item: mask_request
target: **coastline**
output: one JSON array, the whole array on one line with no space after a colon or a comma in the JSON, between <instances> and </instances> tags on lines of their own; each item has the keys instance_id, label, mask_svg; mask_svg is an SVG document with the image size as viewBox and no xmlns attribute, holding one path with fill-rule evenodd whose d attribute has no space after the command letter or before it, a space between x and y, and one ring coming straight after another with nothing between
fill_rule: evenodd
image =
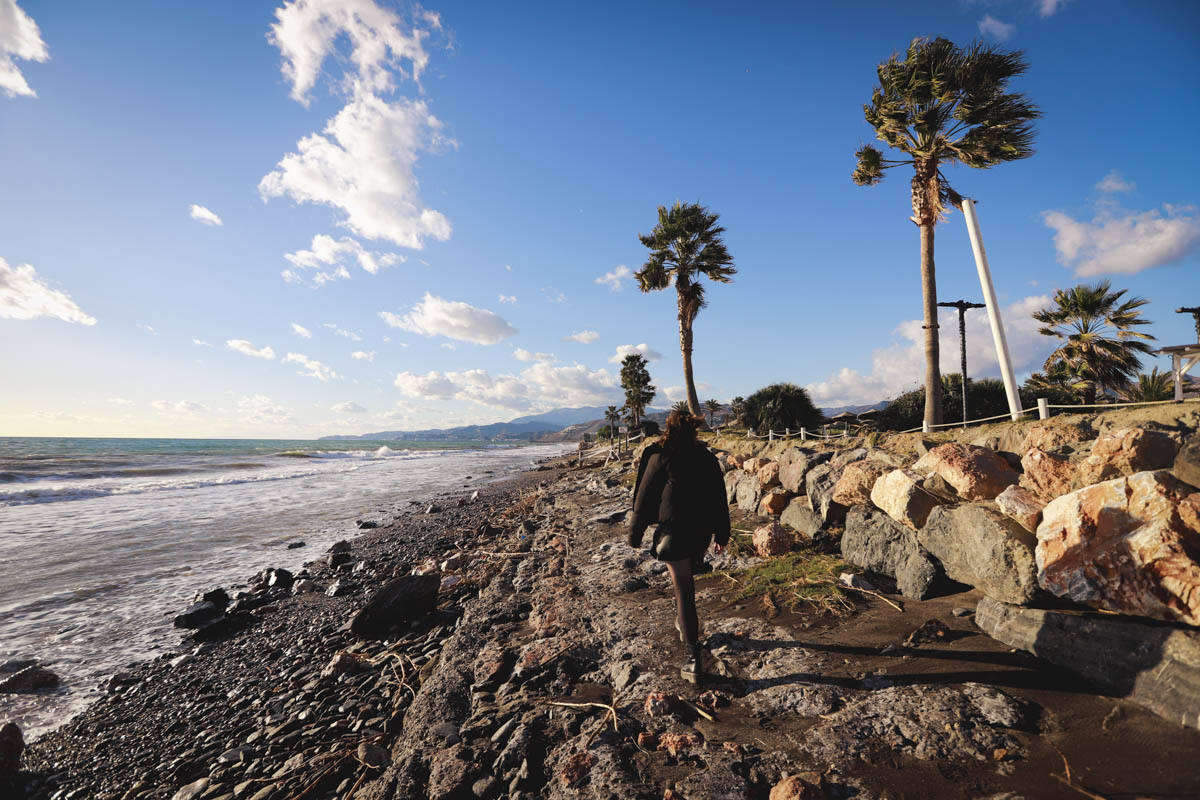
<instances>
[{"instance_id":1,"label":"coastline","mask_svg":"<svg viewBox=\"0 0 1200 800\"><path fill-rule=\"evenodd\" d=\"M671 594L660 563L623 543L630 463L576 468L568 457L482 488L477 501L458 506L469 490L448 494L435 514L419 509L353 539L347 567L309 566L311 578L324 588L342 574L359 584L351 595L287 595L254 611L255 624L182 660L165 656L143 665L100 702L63 727L33 742L25 758L25 796L33 798L135 798L284 800L288 798L519 797L764 798L786 774L808 774L831 797L1078 797L1052 778L1065 760L1090 783L1161 796L1186 796L1195 777L1179 767L1200 744L1200 734L1163 721L1139 706L1084 689L1076 679L986 637L956 611L980 599L974 590L905 603L904 613L866 596L837 616L810 609L780 612L729 594L718 577L699 582L701 616L722 677L699 689L678 678L682 650L672 628ZM462 581L442 591L437 609L391 640L362 639L342 629L358 607L386 580L432 559ZM931 647L895 647L928 619L942 620L954 634ZM755 561L731 552L713 561L718 570ZM338 673L334 657L345 650L361 668ZM735 527L749 521L735 509Z\"/></svg>"}]
</instances>

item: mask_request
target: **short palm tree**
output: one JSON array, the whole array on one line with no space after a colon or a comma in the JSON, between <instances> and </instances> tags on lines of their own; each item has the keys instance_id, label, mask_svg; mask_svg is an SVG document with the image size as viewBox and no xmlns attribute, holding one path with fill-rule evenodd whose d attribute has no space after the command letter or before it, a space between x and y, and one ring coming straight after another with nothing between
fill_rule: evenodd
<instances>
[{"instance_id":1,"label":"short palm tree","mask_svg":"<svg viewBox=\"0 0 1200 800\"><path fill-rule=\"evenodd\" d=\"M658 222L649 235L639 235L640 242L651 251L648 259L635 276L642 292L666 289L673 282L677 292L679 334L689 413L700 415L701 409L694 383L692 358L693 344L693 323L698 313L706 304L704 286L698 281L702 276L719 283L730 283L736 270L722 238L725 229L717 224L719 216L702 205L676 203L669 208L661 205L658 209Z\"/></svg>"},{"instance_id":2,"label":"short palm tree","mask_svg":"<svg viewBox=\"0 0 1200 800\"><path fill-rule=\"evenodd\" d=\"M716 412L720 411L722 405L715 399L710 399L704 402L704 407L708 414L709 428L714 427L714 419Z\"/></svg>"},{"instance_id":3,"label":"short palm tree","mask_svg":"<svg viewBox=\"0 0 1200 800\"><path fill-rule=\"evenodd\" d=\"M621 416L620 409L614 405L609 405L605 412L605 420L609 425L610 435L610 439L615 439L616 433L616 425L620 422Z\"/></svg>"},{"instance_id":4,"label":"short palm tree","mask_svg":"<svg viewBox=\"0 0 1200 800\"><path fill-rule=\"evenodd\" d=\"M1042 324L1040 334L1057 338L1061 343L1046 360L1043 369L1049 373L1058 371L1067 375L1069 384L1082 393L1084 404L1094 404L1099 390L1119 389L1140 372L1141 364L1139 355L1152 353L1149 342L1156 338L1136 329L1151 322L1140 316L1139 309L1149 301L1141 298L1122 299L1127 290L1112 291L1110 281L1100 281L1094 284L1080 284L1068 290L1056 290L1053 305L1034 313L1033 318Z\"/></svg>"},{"instance_id":5,"label":"short palm tree","mask_svg":"<svg viewBox=\"0 0 1200 800\"><path fill-rule=\"evenodd\" d=\"M691 414L690 406L687 400L679 400L672 405L671 410L673 412L677 412L683 414Z\"/></svg>"},{"instance_id":6,"label":"short palm tree","mask_svg":"<svg viewBox=\"0 0 1200 800\"><path fill-rule=\"evenodd\" d=\"M934 257L934 225L944 217L947 205L959 205L962 197L952 189L941 168L956 163L981 169L1033 155L1033 120L1041 114L1024 95L1007 92L1009 81L1027 71L1022 52L1006 52L976 42L964 49L943 38L929 39L914 39L902 60L897 53L877 67L878 83L863 113L880 141L904 155L898 160L885 159L878 148L863 144L856 153L857 165L851 177L858 186L879 184L885 170L902 165L914 166L911 188L912 221L919 227L926 358L925 399L925 422L933 426L941 421L937 300Z\"/></svg>"},{"instance_id":7,"label":"short palm tree","mask_svg":"<svg viewBox=\"0 0 1200 800\"><path fill-rule=\"evenodd\" d=\"M736 396L730 401L731 413L736 421L740 424L742 421L743 414L745 409L745 399L741 396Z\"/></svg>"},{"instance_id":8,"label":"short palm tree","mask_svg":"<svg viewBox=\"0 0 1200 800\"><path fill-rule=\"evenodd\" d=\"M1125 402L1150 402L1171 400L1174 396L1174 385L1172 376L1170 372L1160 372L1156 366L1151 373L1142 373L1137 376L1137 382L1132 382L1121 390L1120 395Z\"/></svg>"}]
</instances>

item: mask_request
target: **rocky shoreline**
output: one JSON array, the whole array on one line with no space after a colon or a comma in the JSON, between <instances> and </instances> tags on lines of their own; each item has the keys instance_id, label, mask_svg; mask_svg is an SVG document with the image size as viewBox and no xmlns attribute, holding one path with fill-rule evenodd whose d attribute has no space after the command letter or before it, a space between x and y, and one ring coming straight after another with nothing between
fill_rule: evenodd
<instances>
[{"instance_id":1,"label":"rocky shoreline","mask_svg":"<svg viewBox=\"0 0 1200 800\"><path fill-rule=\"evenodd\" d=\"M972 619L983 594L960 584L918 599L846 589L835 608L810 604L781 609L770 597L739 595L739 576L773 563L743 546L713 560L717 572L698 582L710 677L696 688L677 673L684 653L673 628L673 603L663 565L624 544L631 461L577 467L567 459L471 494L449 497L372 529L294 578L292 589L269 586L232 601L249 619L208 642L137 667L86 713L30 745L13 786L15 797L193 800L270 800L428 798L769 798L1079 798L1081 786L1100 796L1195 797L1200 732L1165 721L1135 703L1103 695L1074 676L983 634ZM398 575L439 575L436 608L385 633L364 634L351 620ZM837 543L815 541L792 556L831 559ZM758 524L755 513L734 509L735 526L745 531ZM291 594L304 579L323 590Z\"/></svg>"}]
</instances>

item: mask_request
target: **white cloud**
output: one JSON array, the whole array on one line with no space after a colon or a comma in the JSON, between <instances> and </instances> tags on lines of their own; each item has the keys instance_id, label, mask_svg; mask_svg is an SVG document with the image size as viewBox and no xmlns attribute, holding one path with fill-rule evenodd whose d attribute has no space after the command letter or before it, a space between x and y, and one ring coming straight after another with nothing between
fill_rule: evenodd
<instances>
[{"instance_id":1,"label":"white cloud","mask_svg":"<svg viewBox=\"0 0 1200 800\"><path fill-rule=\"evenodd\" d=\"M197 402L189 400L172 401L158 400L152 402L152 406L158 411L163 412L188 415L207 412L207 408L203 405Z\"/></svg>"},{"instance_id":2,"label":"white cloud","mask_svg":"<svg viewBox=\"0 0 1200 800\"><path fill-rule=\"evenodd\" d=\"M107 399L107 403L108 402L115 405L126 406L132 405L134 402L125 398L117 397L112 397Z\"/></svg>"},{"instance_id":3,"label":"white cloud","mask_svg":"<svg viewBox=\"0 0 1200 800\"><path fill-rule=\"evenodd\" d=\"M297 323L291 323L291 330L297 335L303 338L310 339L312 335L311 331Z\"/></svg>"},{"instance_id":4,"label":"white cloud","mask_svg":"<svg viewBox=\"0 0 1200 800\"><path fill-rule=\"evenodd\" d=\"M663 387L662 391L668 402L673 403L687 399L687 394L686 387L681 385ZM709 394L711 389L711 385L704 382L698 382L696 385L697 392L701 397L703 403L704 395Z\"/></svg>"},{"instance_id":5,"label":"white cloud","mask_svg":"<svg viewBox=\"0 0 1200 800\"><path fill-rule=\"evenodd\" d=\"M14 268L0 257L0 318L23 320L29 320L44 316L89 326L96 324L96 319L82 311L68 295L50 287L38 277L33 265L25 264Z\"/></svg>"},{"instance_id":6,"label":"white cloud","mask_svg":"<svg viewBox=\"0 0 1200 800\"><path fill-rule=\"evenodd\" d=\"M608 359L610 363L621 363L626 356L634 354L640 354L648 361L654 361L662 358L662 354L652 349L645 342L638 345L621 345L617 347L614 355Z\"/></svg>"},{"instance_id":7,"label":"white cloud","mask_svg":"<svg viewBox=\"0 0 1200 800\"><path fill-rule=\"evenodd\" d=\"M149 325L139 323L136 327L156 336L160 333L153 327Z\"/></svg>"},{"instance_id":8,"label":"white cloud","mask_svg":"<svg viewBox=\"0 0 1200 800\"><path fill-rule=\"evenodd\" d=\"M245 355L270 360L275 359L275 353L270 346L257 349L248 340L234 339L225 341L228 348L241 353Z\"/></svg>"},{"instance_id":9,"label":"white cloud","mask_svg":"<svg viewBox=\"0 0 1200 800\"><path fill-rule=\"evenodd\" d=\"M333 280L350 278L350 274L346 267L346 261L352 257L367 273L376 274L382 268L406 260L395 254L367 250L356 240L346 236L338 240L322 233L313 237L310 249L287 253L283 256L297 268L314 270L312 282L318 286ZM302 282L304 274L291 269L286 269L281 273L288 282Z\"/></svg>"},{"instance_id":10,"label":"white cloud","mask_svg":"<svg viewBox=\"0 0 1200 800\"><path fill-rule=\"evenodd\" d=\"M284 407L279 405L268 397L261 394L244 396L238 400L238 418L241 423L253 425L274 424L289 424L294 422L294 416Z\"/></svg>"},{"instance_id":11,"label":"white cloud","mask_svg":"<svg viewBox=\"0 0 1200 800\"><path fill-rule=\"evenodd\" d=\"M372 363L375 356L375 351L356 351L351 353L351 357L356 360L364 360Z\"/></svg>"},{"instance_id":12,"label":"white cloud","mask_svg":"<svg viewBox=\"0 0 1200 800\"><path fill-rule=\"evenodd\" d=\"M36 23L27 13L20 8L16 0L0 0L0 89L9 97L23 96L36 97L36 93L29 85L15 63L14 59L38 62L45 62L50 56Z\"/></svg>"},{"instance_id":13,"label":"white cloud","mask_svg":"<svg viewBox=\"0 0 1200 800\"><path fill-rule=\"evenodd\" d=\"M461 301L449 301L426 292L422 301L412 307L411 311L402 317L388 312L379 312L388 325L426 336L444 336L451 339L487 345L495 344L517 333L516 329L498 315L488 310L474 307Z\"/></svg>"},{"instance_id":14,"label":"white cloud","mask_svg":"<svg viewBox=\"0 0 1200 800\"><path fill-rule=\"evenodd\" d=\"M209 347L213 346L208 341L196 338L192 338L192 343L198 346Z\"/></svg>"},{"instance_id":15,"label":"white cloud","mask_svg":"<svg viewBox=\"0 0 1200 800\"><path fill-rule=\"evenodd\" d=\"M593 330L581 330L573 333L563 338L563 341L571 341L585 344L594 342L599 338L599 334Z\"/></svg>"},{"instance_id":16,"label":"white cloud","mask_svg":"<svg viewBox=\"0 0 1200 800\"><path fill-rule=\"evenodd\" d=\"M324 363L311 359L303 354L290 352L282 359L282 363L295 363L300 364L302 368L298 373L324 382L341 377L334 370Z\"/></svg>"},{"instance_id":17,"label":"white cloud","mask_svg":"<svg viewBox=\"0 0 1200 800\"><path fill-rule=\"evenodd\" d=\"M208 226L222 226L223 223L220 217L212 211L202 205L192 204L190 207L190 217Z\"/></svg>"},{"instance_id":18,"label":"white cloud","mask_svg":"<svg viewBox=\"0 0 1200 800\"><path fill-rule=\"evenodd\" d=\"M556 360L555 355L551 353L539 352L532 352L523 348L517 348L513 354L516 359L523 362L544 361L552 362Z\"/></svg>"},{"instance_id":19,"label":"white cloud","mask_svg":"<svg viewBox=\"0 0 1200 800\"><path fill-rule=\"evenodd\" d=\"M808 384L806 388L817 406L830 406L873 403L918 388L924 382L924 333L921 320L907 320L894 329L899 339L873 352L871 370L868 375L848 366L835 372L825 380ZM1038 333L1039 324L1031 316L1033 312L1049 305L1051 301L1045 294L1023 298L1001 310L1014 371L1020 372L1038 368L1053 346L1048 338ZM973 309L966 313L968 369L972 378L999 376L999 368L985 309ZM960 352L956 309L942 309L939 314L940 336L940 367L943 374L960 372Z\"/></svg>"},{"instance_id":20,"label":"white cloud","mask_svg":"<svg viewBox=\"0 0 1200 800\"><path fill-rule=\"evenodd\" d=\"M565 406L591 405L614 400L617 394L616 379L605 370L592 371L580 364L557 366L541 360L517 374L493 375L482 369L445 373L434 371L424 374L402 372L396 376L395 385L404 395L431 400L463 400L487 407L517 411L547 409Z\"/></svg>"},{"instance_id":21,"label":"white cloud","mask_svg":"<svg viewBox=\"0 0 1200 800\"><path fill-rule=\"evenodd\" d=\"M452 343L444 342L440 344L441 349L442 348L450 351L454 351L458 348Z\"/></svg>"},{"instance_id":22,"label":"white cloud","mask_svg":"<svg viewBox=\"0 0 1200 800\"><path fill-rule=\"evenodd\" d=\"M1153 210L1142 212L1126 211L1107 204L1102 204L1091 222L1076 220L1064 213L1056 211L1042 212L1046 225L1055 231L1054 240L1059 263L1073 269L1076 276L1093 276L1105 274L1132 274L1154 267L1178 261L1193 251L1200 242L1200 217L1195 206L1179 206L1164 204L1163 211Z\"/></svg>"},{"instance_id":23,"label":"white cloud","mask_svg":"<svg viewBox=\"0 0 1200 800\"><path fill-rule=\"evenodd\" d=\"M509 272L512 272L513 270L512 266L508 264L505 264L505 270Z\"/></svg>"},{"instance_id":24,"label":"white cloud","mask_svg":"<svg viewBox=\"0 0 1200 800\"><path fill-rule=\"evenodd\" d=\"M425 101L402 99L389 103L374 95L357 96L327 123L323 134L311 134L298 141L296 152L285 155L275 170L261 179L258 190L264 201L274 197L290 196L295 202L329 205L345 213L340 223L355 234L371 239L386 239L398 245L420 250L427 236L442 242L451 236L451 222L441 213L423 206L414 170L419 152L453 144L438 132L443 124L429 110Z\"/></svg>"},{"instance_id":25,"label":"white cloud","mask_svg":"<svg viewBox=\"0 0 1200 800\"><path fill-rule=\"evenodd\" d=\"M631 278L632 274L631 270L625 265L619 265L613 270L595 279L596 284L609 285L612 291L619 291L623 287L625 279Z\"/></svg>"},{"instance_id":26,"label":"white cloud","mask_svg":"<svg viewBox=\"0 0 1200 800\"><path fill-rule=\"evenodd\" d=\"M339 414L357 414L366 413L367 409L360 405L352 401L347 401L333 405L331 410Z\"/></svg>"},{"instance_id":27,"label":"white cloud","mask_svg":"<svg viewBox=\"0 0 1200 800\"><path fill-rule=\"evenodd\" d=\"M1067 0L1038 0L1038 4L1039 14L1043 17L1048 17L1052 15L1066 4Z\"/></svg>"},{"instance_id":28,"label":"white cloud","mask_svg":"<svg viewBox=\"0 0 1200 800\"><path fill-rule=\"evenodd\" d=\"M332 323L324 323L323 327L332 330L337 335L351 340L355 342L361 341L361 337L358 333L340 328L340 327Z\"/></svg>"},{"instance_id":29,"label":"white cloud","mask_svg":"<svg viewBox=\"0 0 1200 800\"><path fill-rule=\"evenodd\" d=\"M500 294L498 300L502 304L513 304L517 303L517 296L507 296L503 294Z\"/></svg>"},{"instance_id":30,"label":"white cloud","mask_svg":"<svg viewBox=\"0 0 1200 800\"><path fill-rule=\"evenodd\" d=\"M1125 180L1116 170L1112 170L1095 186L1099 191L1107 193L1126 192L1131 191L1136 188L1134 184Z\"/></svg>"},{"instance_id":31,"label":"white cloud","mask_svg":"<svg viewBox=\"0 0 1200 800\"><path fill-rule=\"evenodd\" d=\"M1006 40L1012 36L1016 29L1014 24L1005 23L993 17L988 13L978 22L978 28L981 35L998 41L1002 41Z\"/></svg>"},{"instance_id":32,"label":"white cloud","mask_svg":"<svg viewBox=\"0 0 1200 800\"><path fill-rule=\"evenodd\" d=\"M567 298L565 293L552 288L545 287L541 289L541 293L549 302L558 304L567 303Z\"/></svg>"}]
</instances>

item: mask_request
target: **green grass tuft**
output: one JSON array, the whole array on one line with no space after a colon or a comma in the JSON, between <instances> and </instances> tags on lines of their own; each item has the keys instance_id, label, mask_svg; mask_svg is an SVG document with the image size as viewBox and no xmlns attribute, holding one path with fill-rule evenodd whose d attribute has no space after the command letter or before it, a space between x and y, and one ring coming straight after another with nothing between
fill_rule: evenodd
<instances>
[{"instance_id":1,"label":"green grass tuft","mask_svg":"<svg viewBox=\"0 0 1200 800\"><path fill-rule=\"evenodd\" d=\"M853 608L852 602L842 593L837 584L839 574L853 569L836 556L807 548L765 561L748 569L714 573L701 578L722 579L728 584L731 601L740 601L770 596L772 604L791 609L810 604L819 610L835 613L844 613ZM732 541L736 542L740 537L735 536Z\"/></svg>"}]
</instances>

